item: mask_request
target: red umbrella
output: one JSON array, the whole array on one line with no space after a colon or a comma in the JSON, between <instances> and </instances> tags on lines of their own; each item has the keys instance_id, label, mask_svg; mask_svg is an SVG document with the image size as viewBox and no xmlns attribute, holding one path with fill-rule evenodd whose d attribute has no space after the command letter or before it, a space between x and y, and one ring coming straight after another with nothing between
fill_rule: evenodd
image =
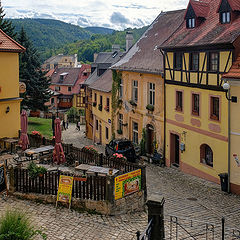
<instances>
[{"instance_id":1,"label":"red umbrella","mask_svg":"<svg viewBox=\"0 0 240 240\"><path fill-rule=\"evenodd\" d=\"M53 153L53 161L57 163L58 164L64 163L66 161L65 158L65 157L62 145L61 144L61 131L60 122L61 122L59 118L56 118L55 121L55 147Z\"/></svg>"},{"instance_id":2,"label":"red umbrella","mask_svg":"<svg viewBox=\"0 0 240 240\"><path fill-rule=\"evenodd\" d=\"M22 150L26 150L28 148L29 142L28 136L27 133L28 123L27 118L27 114L26 110L22 110L21 117L21 134L19 142L19 144L22 148Z\"/></svg>"}]
</instances>

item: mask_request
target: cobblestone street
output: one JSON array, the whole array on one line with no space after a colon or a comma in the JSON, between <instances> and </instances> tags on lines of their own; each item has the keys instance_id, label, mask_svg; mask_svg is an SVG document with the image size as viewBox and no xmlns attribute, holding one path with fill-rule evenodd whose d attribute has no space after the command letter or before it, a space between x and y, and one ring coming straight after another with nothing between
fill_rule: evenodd
<instances>
[{"instance_id":1,"label":"cobblestone street","mask_svg":"<svg viewBox=\"0 0 240 240\"><path fill-rule=\"evenodd\" d=\"M166 219L170 215L217 224L221 224L221 218L225 217L227 226L238 229L240 224L240 196L229 194L222 192L219 185L205 181L196 177L184 174L177 169L171 168L163 168L147 163L147 176L148 198L151 199L161 200L163 196L166 200L165 205L165 213ZM48 205L12 198L14 197L10 197L5 200L0 200L0 213L7 209L21 209L29 214L38 227L42 227L47 234L50 240L57 239L73 240L78 239L123 239L136 239L136 231L145 229L147 222L147 215L145 212L128 215L114 216L108 216L70 211L64 208L55 209L54 205ZM82 128L80 134L72 125L68 130L63 133L64 142L71 143L79 147L93 144L83 136L84 129ZM97 146L98 149L104 150L103 146Z\"/></svg>"}]
</instances>

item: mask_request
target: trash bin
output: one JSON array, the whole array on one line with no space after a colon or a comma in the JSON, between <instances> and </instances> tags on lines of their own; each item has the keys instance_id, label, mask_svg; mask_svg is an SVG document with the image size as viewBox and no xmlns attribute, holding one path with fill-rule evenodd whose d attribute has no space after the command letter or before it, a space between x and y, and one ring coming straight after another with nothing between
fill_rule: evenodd
<instances>
[{"instance_id":1,"label":"trash bin","mask_svg":"<svg viewBox=\"0 0 240 240\"><path fill-rule=\"evenodd\" d=\"M228 174L226 173L221 173L218 175L220 178L221 186L221 190L225 192L229 191L228 190Z\"/></svg>"}]
</instances>

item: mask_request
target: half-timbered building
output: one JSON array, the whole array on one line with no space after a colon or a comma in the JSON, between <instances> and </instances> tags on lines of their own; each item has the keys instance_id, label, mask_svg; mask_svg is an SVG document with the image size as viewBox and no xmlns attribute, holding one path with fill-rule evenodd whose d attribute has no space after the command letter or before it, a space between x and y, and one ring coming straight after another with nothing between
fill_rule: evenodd
<instances>
[{"instance_id":1,"label":"half-timbered building","mask_svg":"<svg viewBox=\"0 0 240 240\"><path fill-rule=\"evenodd\" d=\"M200 1L190 0L180 27L160 46L161 51L164 55L166 107L166 129L165 133L166 141L165 147L166 155L166 162L168 166L173 165L177 166L183 171L215 182L219 182L218 173L228 172L228 101L225 96L221 75L229 71L236 56L240 49L240 0L204 0Z\"/></svg>"}]
</instances>

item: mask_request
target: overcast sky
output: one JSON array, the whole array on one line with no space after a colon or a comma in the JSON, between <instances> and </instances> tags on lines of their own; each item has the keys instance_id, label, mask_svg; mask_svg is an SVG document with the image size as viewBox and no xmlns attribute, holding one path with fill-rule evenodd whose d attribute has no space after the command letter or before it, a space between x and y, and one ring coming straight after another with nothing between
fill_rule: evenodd
<instances>
[{"instance_id":1,"label":"overcast sky","mask_svg":"<svg viewBox=\"0 0 240 240\"><path fill-rule=\"evenodd\" d=\"M82 27L91 26L101 26L121 30L128 27L139 27L147 25L151 23L161 11L165 11L186 8L189 0L113 0L2 0L2 5L5 10L7 17L12 18L48 18L60 20L70 23L76 24Z\"/></svg>"}]
</instances>

